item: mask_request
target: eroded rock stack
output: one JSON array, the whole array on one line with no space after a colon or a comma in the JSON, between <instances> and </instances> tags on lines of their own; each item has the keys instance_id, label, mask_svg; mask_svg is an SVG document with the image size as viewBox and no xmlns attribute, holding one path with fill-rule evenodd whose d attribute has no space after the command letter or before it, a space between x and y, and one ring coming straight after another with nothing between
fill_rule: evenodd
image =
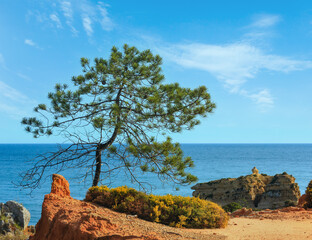
<instances>
[{"instance_id":1,"label":"eroded rock stack","mask_svg":"<svg viewBox=\"0 0 312 240\"><path fill-rule=\"evenodd\" d=\"M275 209L297 204L300 197L300 192L298 184L295 182L295 178L287 173L277 174L274 176L269 176L265 174L259 174L259 171L253 167L251 175L243 176L236 178L230 178L222 179L205 183L199 183L192 187L194 191L192 196L199 196L200 198L215 202L223 206L230 203L235 202L239 203L244 206L249 208L266 209Z\"/></svg>"}]
</instances>

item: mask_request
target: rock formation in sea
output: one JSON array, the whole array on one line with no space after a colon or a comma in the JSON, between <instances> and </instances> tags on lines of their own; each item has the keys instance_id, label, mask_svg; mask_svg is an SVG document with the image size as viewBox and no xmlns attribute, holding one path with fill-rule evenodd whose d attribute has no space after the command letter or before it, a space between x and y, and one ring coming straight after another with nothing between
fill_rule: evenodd
<instances>
[{"instance_id":1,"label":"rock formation in sea","mask_svg":"<svg viewBox=\"0 0 312 240\"><path fill-rule=\"evenodd\" d=\"M239 203L244 206L249 208L266 209L275 209L297 204L300 197L300 192L298 184L295 182L295 178L291 175L286 174L288 173L277 174L274 176L269 176L265 174L259 174L259 171L253 167L251 175L243 176L236 178L227 178L203 183L199 183L192 187L194 191L192 196L199 196L200 198L215 202L223 206L230 203L235 202Z\"/></svg>"},{"instance_id":2,"label":"rock formation in sea","mask_svg":"<svg viewBox=\"0 0 312 240\"><path fill-rule=\"evenodd\" d=\"M62 175L53 174L53 181L51 189L51 193L46 195L42 207L42 215L36 226L36 232L34 236L30 237L30 240L99 240L110 239L114 240L135 239L141 240L185 239L203 239L200 233L192 232L182 229L174 228L160 224L146 221L138 218L134 215L128 215L124 213L119 213L103 207L100 207L95 204L73 199L70 195L69 185L66 179ZM209 239L215 239L213 233L204 235Z\"/></svg>"}]
</instances>

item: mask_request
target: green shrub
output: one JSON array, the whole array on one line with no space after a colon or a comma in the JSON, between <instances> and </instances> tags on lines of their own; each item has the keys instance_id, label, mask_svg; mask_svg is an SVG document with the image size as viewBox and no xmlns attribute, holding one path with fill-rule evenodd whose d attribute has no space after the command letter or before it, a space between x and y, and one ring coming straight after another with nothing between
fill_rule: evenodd
<instances>
[{"instance_id":1,"label":"green shrub","mask_svg":"<svg viewBox=\"0 0 312 240\"><path fill-rule=\"evenodd\" d=\"M285 200L285 207L295 206L298 204L296 202L291 200L287 200L286 202Z\"/></svg>"},{"instance_id":2,"label":"green shrub","mask_svg":"<svg viewBox=\"0 0 312 240\"><path fill-rule=\"evenodd\" d=\"M311 208L312 208L312 179L308 185L307 190L306 188L307 201L307 205L304 207Z\"/></svg>"},{"instance_id":3,"label":"green shrub","mask_svg":"<svg viewBox=\"0 0 312 240\"><path fill-rule=\"evenodd\" d=\"M231 213L239 209L242 209L243 208L239 203L233 202L231 203L230 203L222 207L226 212L231 212Z\"/></svg>"},{"instance_id":4,"label":"green shrub","mask_svg":"<svg viewBox=\"0 0 312 240\"><path fill-rule=\"evenodd\" d=\"M149 195L126 186L109 189L106 185L100 187L91 187L87 193L85 201L92 202L119 212L123 212L128 214L137 215L138 217L149 221L156 222L176 227L195 228L217 228L226 227L228 220L228 216L220 206L212 202L193 197L187 197L167 195L163 196Z\"/></svg>"}]
</instances>

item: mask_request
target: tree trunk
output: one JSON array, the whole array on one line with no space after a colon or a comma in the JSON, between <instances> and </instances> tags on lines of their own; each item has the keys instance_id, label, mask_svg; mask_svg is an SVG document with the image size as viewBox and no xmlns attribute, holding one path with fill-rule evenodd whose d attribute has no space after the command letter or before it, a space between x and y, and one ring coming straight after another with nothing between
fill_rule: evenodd
<instances>
[{"instance_id":1,"label":"tree trunk","mask_svg":"<svg viewBox=\"0 0 312 240\"><path fill-rule=\"evenodd\" d=\"M99 182L101 170L101 152L102 150L100 146L98 146L96 150L96 168L94 177L92 186L97 186Z\"/></svg>"},{"instance_id":2,"label":"tree trunk","mask_svg":"<svg viewBox=\"0 0 312 240\"><path fill-rule=\"evenodd\" d=\"M99 143L97 146L96 153L96 166L95 173L92 186L97 186L99 182L100 178L101 170L101 162L102 164L101 157L101 152L111 146L115 140L118 134L119 128L121 128L117 125L120 123L120 116L117 116L117 124L111 137L106 143L102 144ZM116 103L119 107L119 99L121 94L122 88L120 88L117 95L116 99Z\"/></svg>"}]
</instances>

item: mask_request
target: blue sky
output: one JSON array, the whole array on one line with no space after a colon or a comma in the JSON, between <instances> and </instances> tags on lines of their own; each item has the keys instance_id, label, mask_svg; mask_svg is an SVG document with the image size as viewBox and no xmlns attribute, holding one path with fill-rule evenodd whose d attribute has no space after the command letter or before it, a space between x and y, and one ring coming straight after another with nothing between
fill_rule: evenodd
<instances>
[{"instance_id":1,"label":"blue sky","mask_svg":"<svg viewBox=\"0 0 312 240\"><path fill-rule=\"evenodd\" d=\"M194 130L173 136L174 140L183 143L311 143L312 135L312 1L271 1L259 1L251 3L246 1L122 1L34 0L16 1L0 1L0 143L47 143L62 142L62 138L56 137L33 139L31 135L24 132L20 123L22 116L33 116L32 109L37 103L47 103L47 93L53 89L55 83L69 83L72 76L81 74L80 58L107 57L113 45L120 47L125 43L135 46L142 50L149 48L163 57L163 70L167 82L177 82L186 87L207 86L213 100L217 106L216 111L201 122Z\"/></svg>"}]
</instances>

